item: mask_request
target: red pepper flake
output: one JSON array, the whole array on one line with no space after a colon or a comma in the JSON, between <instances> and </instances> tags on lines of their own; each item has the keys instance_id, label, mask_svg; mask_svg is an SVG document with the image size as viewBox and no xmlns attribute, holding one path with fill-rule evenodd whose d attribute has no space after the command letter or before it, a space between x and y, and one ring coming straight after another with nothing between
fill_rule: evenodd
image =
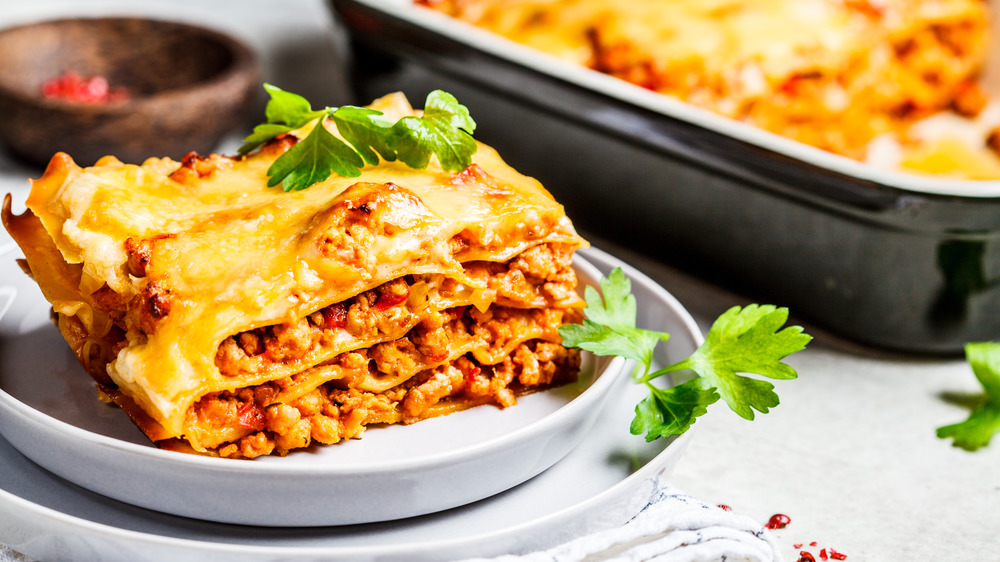
<instances>
[{"instance_id":1,"label":"red pepper flake","mask_svg":"<svg viewBox=\"0 0 1000 562\"><path fill-rule=\"evenodd\" d=\"M815 562L815 558L812 554L807 551L802 550L804 551L800 551L800 556L797 562Z\"/></svg>"},{"instance_id":2,"label":"red pepper flake","mask_svg":"<svg viewBox=\"0 0 1000 562\"><path fill-rule=\"evenodd\" d=\"M91 104L98 104L128 100L129 94L125 87L111 88L107 79L99 75L85 78L76 71L68 70L62 74L43 83L41 89L42 95L48 99L59 99L72 102Z\"/></svg>"},{"instance_id":3,"label":"red pepper flake","mask_svg":"<svg viewBox=\"0 0 1000 562\"><path fill-rule=\"evenodd\" d=\"M820 555L821 560L826 561L828 560L828 556L825 548L820 550L819 557Z\"/></svg>"},{"instance_id":4,"label":"red pepper flake","mask_svg":"<svg viewBox=\"0 0 1000 562\"><path fill-rule=\"evenodd\" d=\"M786 515L780 513L771 516L768 522L765 526L768 529L782 529L790 523L790 518Z\"/></svg>"},{"instance_id":5,"label":"red pepper flake","mask_svg":"<svg viewBox=\"0 0 1000 562\"><path fill-rule=\"evenodd\" d=\"M842 553L838 552L832 548L830 548L830 557L834 560L845 560L847 557L847 555Z\"/></svg>"},{"instance_id":6,"label":"red pepper flake","mask_svg":"<svg viewBox=\"0 0 1000 562\"><path fill-rule=\"evenodd\" d=\"M723 504L719 504L717 507L723 510L728 512L732 511L732 508L730 506Z\"/></svg>"},{"instance_id":7,"label":"red pepper flake","mask_svg":"<svg viewBox=\"0 0 1000 562\"><path fill-rule=\"evenodd\" d=\"M815 541L809 543L809 547L810 546L814 547L818 545L819 544Z\"/></svg>"},{"instance_id":8,"label":"red pepper flake","mask_svg":"<svg viewBox=\"0 0 1000 562\"><path fill-rule=\"evenodd\" d=\"M793 548L797 549L801 549L803 545L802 543L796 543L798 544L793 544Z\"/></svg>"}]
</instances>

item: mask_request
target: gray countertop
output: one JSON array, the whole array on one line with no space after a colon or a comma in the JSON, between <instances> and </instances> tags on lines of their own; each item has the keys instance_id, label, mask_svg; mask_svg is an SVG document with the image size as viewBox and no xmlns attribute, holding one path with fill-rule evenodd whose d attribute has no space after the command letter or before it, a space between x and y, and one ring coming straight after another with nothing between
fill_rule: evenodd
<instances>
[{"instance_id":1,"label":"gray countertop","mask_svg":"<svg viewBox=\"0 0 1000 562\"><path fill-rule=\"evenodd\" d=\"M783 404L750 423L717 404L694 426L695 436L671 479L679 488L711 504L725 504L762 522L778 512L788 515L792 523L776 532L787 560L798 560L798 550L809 550L819 560L820 548L847 554L847 560L928 560L975 561L1000 559L1000 442L974 453L966 452L935 436L936 427L963 420L969 412L955 398L982 393L969 367L961 358L926 358L887 353L842 340L808 324L805 329L816 337L808 349L789 358L801 378L775 383ZM272 2L243 0L127 2L36 0L0 3L0 26L58 16L139 13L199 22L231 32L249 42L261 54L265 79L332 106L354 101L342 76L343 48L324 4L318 0ZM596 245L639 268L675 295L706 331L712 319L734 304L748 304L747 299L624 248L595 240ZM0 193L13 192L17 209L27 194L26 179L41 174L0 154Z\"/></svg>"}]
</instances>

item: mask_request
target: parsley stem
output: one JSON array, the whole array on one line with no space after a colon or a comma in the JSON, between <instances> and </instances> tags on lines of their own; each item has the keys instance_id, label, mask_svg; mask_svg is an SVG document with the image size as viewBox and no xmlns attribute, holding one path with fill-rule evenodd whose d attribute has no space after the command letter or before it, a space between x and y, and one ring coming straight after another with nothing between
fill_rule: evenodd
<instances>
[{"instance_id":1,"label":"parsley stem","mask_svg":"<svg viewBox=\"0 0 1000 562\"><path fill-rule=\"evenodd\" d=\"M651 381L666 374L677 371L687 369L691 369L691 362L689 358L652 372L646 371L644 375L638 379L638 382L647 384Z\"/></svg>"}]
</instances>

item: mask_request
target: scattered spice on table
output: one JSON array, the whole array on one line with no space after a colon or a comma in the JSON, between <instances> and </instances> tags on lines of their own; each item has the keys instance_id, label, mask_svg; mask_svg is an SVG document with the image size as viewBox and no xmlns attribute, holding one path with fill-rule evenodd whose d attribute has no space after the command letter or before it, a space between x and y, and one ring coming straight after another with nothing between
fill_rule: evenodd
<instances>
[{"instance_id":1,"label":"scattered spice on table","mask_svg":"<svg viewBox=\"0 0 1000 562\"><path fill-rule=\"evenodd\" d=\"M784 528L791 523L791 518L784 514L779 513L771 516L765 526L766 528L771 530ZM847 555L839 552L832 548L828 547L824 547L819 552L820 561L827 562L831 560L838 561L842 561L847 559ZM815 557L809 550L801 550L805 543L792 543L794 549L799 550L799 559L795 562L817 562ZM813 541L807 545L811 547L817 547L819 542ZM729 506L719 505L720 508L727 509Z\"/></svg>"},{"instance_id":2,"label":"scattered spice on table","mask_svg":"<svg viewBox=\"0 0 1000 562\"><path fill-rule=\"evenodd\" d=\"M827 562L831 560L838 561L847 560L847 555L839 552L832 548L822 548L819 552L819 559L824 562ZM800 550L797 562L817 562L815 557L809 550ZM801 549L804 545L801 543L797 543L792 546L797 550ZM815 540L808 545L814 547L815 547L819 544Z\"/></svg>"},{"instance_id":3,"label":"scattered spice on table","mask_svg":"<svg viewBox=\"0 0 1000 562\"><path fill-rule=\"evenodd\" d=\"M765 526L768 529L774 530L775 529L781 529L788 525L791 521L790 517L784 514L778 513L779 514L772 515Z\"/></svg>"}]
</instances>

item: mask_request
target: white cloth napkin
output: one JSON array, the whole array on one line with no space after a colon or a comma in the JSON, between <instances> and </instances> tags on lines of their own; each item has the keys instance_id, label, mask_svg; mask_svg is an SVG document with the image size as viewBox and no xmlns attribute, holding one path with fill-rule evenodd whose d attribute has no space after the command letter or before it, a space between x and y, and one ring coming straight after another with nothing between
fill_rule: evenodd
<instances>
[{"instance_id":1,"label":"white cloth napkin","mask_svg":"<svg viewBox=\"0 0 1000 562\"><path fill-rule=\"evenodd\" d=\"M662 476L656 476L648 489L648 497L638 503L639 510L619 527L586 535L545 551L491 558L468 559L462 562L701 562L783 562L779 547L771 533L759 523L747 517L709 505L677 490ZM32 562L28 558L0 545L0 562Z\"/></svg>"},{"instance_id":2,"label":"white cloth napkin","mask_svg":"<svg viewBox=\"0 0 1000 562\"><path fill-rule=\"evenodd\" d=\"M622 526L584 536L548 550L519 555L509 555L493 558L470 559L462 562L634 562L646 561L669 562L781 562L782 558L778 544L772 534L761 524L747 517L702 502L676 489L661 476L656 476L647 503Z\"/></svg>"},{"instance_id":3,"label":"white cloth napkin","mask_svg":"<svg viewBox=\"0 0 1000 562\"><path fill-rule=\"evenodd\" d=\"M0 545L0 562L30 562L30 559L16 552L11 550L4 545Z\"/></svg>"}]
</instances>

